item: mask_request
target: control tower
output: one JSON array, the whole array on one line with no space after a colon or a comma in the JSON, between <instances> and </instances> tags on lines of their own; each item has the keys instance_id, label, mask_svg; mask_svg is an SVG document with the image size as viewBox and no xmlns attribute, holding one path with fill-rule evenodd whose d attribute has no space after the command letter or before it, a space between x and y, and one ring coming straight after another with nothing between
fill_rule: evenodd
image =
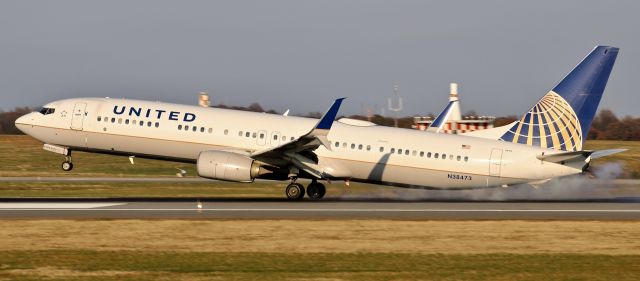
<instances>
[{"instance_id":1,"label":"control tower","mask_svg":"<svg viewBox=\"0 0 640 281\"><path fill-rule=\"evenodd\" d=\"M477 130L492 128L494 127L495 117L491 116L462 116L459 104L461 103L459 102L454 103L448 120L440 132L452 134L457 134L469 132ZM426 116L415 116L412 128L419 130L426 130L434 120L434 117ZM450 88L449 101L459 101L458 88L457 83L450 83Z\"/></svg>"}]
</instances>

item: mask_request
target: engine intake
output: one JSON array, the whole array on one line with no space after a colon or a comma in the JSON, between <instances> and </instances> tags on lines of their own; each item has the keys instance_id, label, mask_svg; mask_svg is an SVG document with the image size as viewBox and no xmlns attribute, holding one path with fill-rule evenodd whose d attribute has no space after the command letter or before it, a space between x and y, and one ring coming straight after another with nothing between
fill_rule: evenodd
<instances>
[{"instance_id":1,"label":"engine intake","mask_svg":"<svg viewBox=\"0 0 640 281\"><path fill-rule=\"evenodd\" d=\"M240 182L251 182L258 176L262 174L268 173L268 171L264 170L259 163L252 159L243 155L231 152L217 151L204 151L199 154L197 161L197 170L198 176L211 179Z\"/></svg>"}]
</instances>

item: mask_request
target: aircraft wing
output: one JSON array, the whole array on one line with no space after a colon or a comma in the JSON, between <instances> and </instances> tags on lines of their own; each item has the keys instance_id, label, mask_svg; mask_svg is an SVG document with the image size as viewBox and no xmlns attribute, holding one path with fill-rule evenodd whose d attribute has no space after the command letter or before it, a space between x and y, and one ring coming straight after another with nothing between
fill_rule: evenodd
<instances>
[{"instance_id":1,"label":"aircraft wing","mask_svg":"<svg viewBox=\"0 0 640 281\"><path fill-rule=\"evenodd\" d=\"M315 126L305 135L276 147L254 152L249 157L259 161L277 166L290 163L298 168L307 172L319 178L323 178L322 169L318 164L318 159L313 151L322 145L329 150L331 150L331 145L327 138L329 132L336 117L342 102L345 98L340 98L335 100L331 107L325 113Z\"/></svg>"},{"instance_id":2,"label":"aircraft wing","mask_svg":"<svg viewBox=\"0 0 640 281\"><path fill-rule=\"evenodd\" d=\"M448 120L454 106L458 101L459 100L453 100L448 103L442 111L434 120L427 129L427 132L430 132L439 133L442 129L446 123L447 119Z\"/></svg>"}]
</instances>

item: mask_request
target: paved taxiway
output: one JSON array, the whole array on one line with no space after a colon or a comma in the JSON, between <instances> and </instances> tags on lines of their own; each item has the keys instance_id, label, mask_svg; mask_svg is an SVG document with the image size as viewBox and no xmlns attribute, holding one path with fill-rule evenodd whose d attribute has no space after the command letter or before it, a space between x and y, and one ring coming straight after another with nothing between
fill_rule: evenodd
<instances>
[{"instance_id":1,"label":"paved taxiway","mask_svg":"<svg viewBox=\"0 0 640 281\"><path fill-rule=\"evenodd\" d=\"M532 219L551 220L555 219L640 220L640 198L625 198L595 202L572 201L566 202L428 202L340 200L290 202L285 200L260 199L214 199L198 201L197 199L140 199L135 200L115 199L68 199L64 200L54 199L25 200L17 199L1 199L0 204L0 218L30 218L47 219L51 218L78 219L109 218L164 219L197 219L206 218L229 219L415 219L419 220L426 219ZM201 203L200 209L197 202Z\"/></svg>"}]
</instances>

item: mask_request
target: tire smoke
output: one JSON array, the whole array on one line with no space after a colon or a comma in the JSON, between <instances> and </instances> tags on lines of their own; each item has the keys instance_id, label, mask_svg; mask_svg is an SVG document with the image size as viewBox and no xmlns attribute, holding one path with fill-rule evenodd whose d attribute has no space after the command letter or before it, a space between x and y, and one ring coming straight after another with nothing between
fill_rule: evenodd
<instances>
[{"instance_id":1,"label":"tire smoke","mask_svg":"<svg viewBox=\"0 0 640 281\"><path fill-rule=\"evenodd\" d=\"M614 180L623 173L623 165L617 161L599 166L592 171L595 179L585 174L553 179L537 188L527 184L504 187L487 188L468 190L432 190L386 187L364 192L347 192L338 196L338 199L353 200L395 200L418 201L525 201L548 200L554 201L571 200L586 200L609 199L615 196L610 192L615 184Z\"/></svg>"}]
</instances>

